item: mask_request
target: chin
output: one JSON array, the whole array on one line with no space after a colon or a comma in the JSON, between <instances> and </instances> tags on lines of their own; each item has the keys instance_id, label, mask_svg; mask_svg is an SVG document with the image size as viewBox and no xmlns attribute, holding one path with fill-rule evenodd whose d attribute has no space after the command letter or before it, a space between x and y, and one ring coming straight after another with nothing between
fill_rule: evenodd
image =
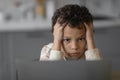
<instances>
[{"instance_id":1,"label":"chin","mask_svg":"<svg viewBox=\"0 0 120 80\"><path fill-rule=\"evenodd\" d=\"M81 59L77 57L72 57L70 58L76 60Z\"/></svg>"},{"instance_id":2,"label":"chin","mask_svg":"<svg viewBox=\"0 0 120 80\"><path fill-rule=\"evenodd\" d=\"M71 59L75 59L76 60L83 58L85 56L80 55L82 56L71 56Z\"/></svg>"},{"instance_id":3,"label":"chin","mask_svg":"<svg viewBox=\"0 0 120 80\"><path fill-rule=\"evenodd\" d=\"M84 54L74 55L68 54L64 54L64 56L68 59L76 60L80 59L84 57Z\"/></svg>"}]
</instances>

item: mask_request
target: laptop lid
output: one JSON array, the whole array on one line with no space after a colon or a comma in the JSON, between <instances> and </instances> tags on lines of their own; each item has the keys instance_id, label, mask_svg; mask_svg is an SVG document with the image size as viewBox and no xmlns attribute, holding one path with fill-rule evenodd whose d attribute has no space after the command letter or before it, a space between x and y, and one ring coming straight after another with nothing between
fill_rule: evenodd
<instances>
[{"instance_id":1,"label":"laptop lid","mask_svg":"<svg viewBox=\"0 0 120 80\"><path fill-rule=\"evenodd\" d=\"M22 61L18 61L16 62L17 78L19 80L110 80L111 78L111 63L109 61L105 61L103 60L101 61L46 61L34 62Z\"/></svg>"}]
</instances>

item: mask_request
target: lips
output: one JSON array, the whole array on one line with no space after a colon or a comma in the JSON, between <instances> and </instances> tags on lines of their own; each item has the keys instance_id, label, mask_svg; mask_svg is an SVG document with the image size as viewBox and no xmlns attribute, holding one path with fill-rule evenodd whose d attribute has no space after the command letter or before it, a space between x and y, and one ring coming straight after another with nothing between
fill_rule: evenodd
<instances>
[{"instance_id":1,"label":"lips","mask_svg":"<svg viewBox=\"0 0 120 80\"><path fill-rule=\"evenodd\" d=\"M71 53L70 52L71 56L76 56L80 53Z\"/></svg>"}]
</instances>

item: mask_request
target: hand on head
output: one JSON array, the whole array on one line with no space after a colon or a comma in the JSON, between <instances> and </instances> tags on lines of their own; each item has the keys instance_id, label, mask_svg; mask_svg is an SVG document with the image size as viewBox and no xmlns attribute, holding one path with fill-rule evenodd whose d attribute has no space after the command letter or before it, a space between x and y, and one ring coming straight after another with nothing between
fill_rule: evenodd
<instances>
[{"instance_id":1,"label":"hand on head","mask_svg":"<svg viewBox=\"0 0 120 80\"><path fill-rule=\"evenodd\" d=\"M86 30L86 38L88 49L94 49L95 48L94 35L93 23L91 22L87 23L84 23Z\"/></svg>"},{"instance_id":2,"label":"hand on head","mask_svg":"<svg viewBox=\"0 0 120 80\"><path fill-rule=\"evenodd\" d=\"M59 50L61 50L61 45L63 44L61 44L63 37L63 32L64 28L67 24L68 23L63 23L61 26L60 22L60 20L59 18L54 26L53 36L54 38L53 44L54 42L53 47L52 49Z\"/></svg>"}]
</instances>

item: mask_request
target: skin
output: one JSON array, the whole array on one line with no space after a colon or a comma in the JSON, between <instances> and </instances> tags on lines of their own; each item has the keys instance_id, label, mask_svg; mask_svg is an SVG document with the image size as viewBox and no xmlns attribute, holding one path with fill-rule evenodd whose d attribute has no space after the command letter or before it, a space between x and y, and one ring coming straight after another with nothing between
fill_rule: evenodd
<instances>
[{"instance_id":1,"label":"skin","mask_svg":"<svg viewBox=\"0 0 120 80\"><path fill-rule=\"evenodd\" d=\"M63 54L66 58L71 59L78 59L83 56L84 53L86 48L86 39L85 28L81 29L74 28L70 28L68 25L64 28L63 33L63 37L62 48L62 52L65 54Z\"/></svg>"},{"instance_id":2,"label":"skin","mask_svg":"<svg viewBox=\"0 0 120 80\"><path fill-rule=\"evenodd\" d=\"M83 56L86 49L86 45L88 50L93 49L95 48L94 37L93 30L93 26L92 22L87 24L85 23L82 25L79 26L84 26L84 28L80 29L76 28L72 28L70 27L66 24L60 25L59 22L57 22L54 27L53 35L54 37L53 45L52 49L55 50L62 51L63 54L62 55L67 58L70 59L78 59L82 57ZM86 27L86 32L85 30Z\"/></svg>"}]
</instances>

